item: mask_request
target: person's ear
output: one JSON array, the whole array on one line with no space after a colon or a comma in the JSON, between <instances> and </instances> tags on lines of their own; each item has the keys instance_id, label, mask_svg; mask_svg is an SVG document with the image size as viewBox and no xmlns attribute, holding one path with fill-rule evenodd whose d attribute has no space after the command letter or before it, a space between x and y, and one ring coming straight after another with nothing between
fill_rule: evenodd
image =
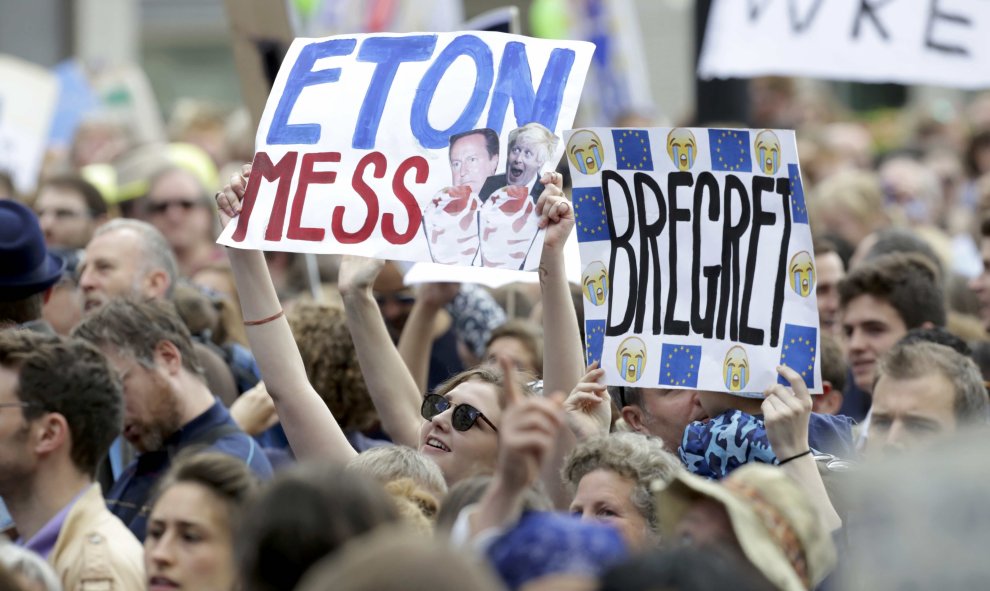
<instances>
[{"instance_id":1,"label":"person's ear","mask_svg":"<svg viewBox=\"0 0 990 591\"><path fill-rule=\"evenodd\" d=\"M39 455L49 455L66 445L71 439L67 422L64 416L59 413L49 412L43 415L37 420L35 446L35 452Z\"/></svg>"},{"instance_id":2,"label":"person's ear","mask_svg":"<svg viewBox=\"0 0 990 591\"><path fill-rule=\"evenodd\" d=\"M183 366L182 354L176 345L170 341L166 340L161 340L156 344L154 354L156 364L163 369L170 375L177 375Z\"/></svg>"},{"instance_id":3,"label":"person's ear","mask_svg":"<svg viewBox=\"0 0 990 591\"><path fill-rule=\"evenodd\" d=\"M650 434L643 423L643 413L642 409L634 405L630 405L622 408L620 414L631 430L648 435Z\"/></svg>"},{"instance_id":4,"label":"person's ear","mask_svg":"<svg viewBox=\"0 0 990 591\"><path fill-rule=\"evenodd\" d=\"M154 269L147 274L145 278L145 296L153 298L162 298L167 293L171 283L168 275L163 269Z\"/></svg>"}]
</instances>

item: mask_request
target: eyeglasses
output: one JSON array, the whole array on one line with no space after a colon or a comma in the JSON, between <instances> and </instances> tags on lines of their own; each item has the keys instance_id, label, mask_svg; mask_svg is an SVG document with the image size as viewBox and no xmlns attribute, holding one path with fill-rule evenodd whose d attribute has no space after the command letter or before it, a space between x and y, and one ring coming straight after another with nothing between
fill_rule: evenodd
<instances>
[{"instance_id":1,"label":"eyeglasses","mask_svg":"<svg viewBox=\"0 0 990 591\"><path fill-rule=\"evenodd\" d=\"M32 404L34 403L20 401L22 402L10 402L0 403L0 408L30 408L36 405Z\"/></svg>"},{"instance_id":2,"label":"eyeglasses","mask_svg":"<svg viewBox=\"0 0 990 591\"><path fill-rule=\"evenodd\" d=\"M147 205L147 208L150 214L155 215L162 215L172 206L178 207L187 212L199 206L202 202L198 200L190 199L183 199L179 200L172 200L156 202L152 202Z\"/></svg>"},{"instance_id":3,"label":"eyeglasses","mask_svg":"<svg viewBox=\"0 0 990 591\"><path fill-rule=\"evenodd\" d=\"M374 297L378 305L382 306L389 302L393 302L397 304L410 306L415 304L415 296L411 294L380 294L376 293Z\"/></svg>"},{"instance_id":4,"label":"eyeglasses","mask_svg":"<svg viewBox=\"0 0 990 591\"><path fill-rule=\"evenodd\" d=\"M499 432L494 424L479 410L467 404L454 405L444 397L436 394L429 394L424 398L421 410L422 417L427 420L431 420L438 415L453 407L451 423L455 430L463 432L471 428L480 417L495 433Z\"/></svg>"}]
</instances>

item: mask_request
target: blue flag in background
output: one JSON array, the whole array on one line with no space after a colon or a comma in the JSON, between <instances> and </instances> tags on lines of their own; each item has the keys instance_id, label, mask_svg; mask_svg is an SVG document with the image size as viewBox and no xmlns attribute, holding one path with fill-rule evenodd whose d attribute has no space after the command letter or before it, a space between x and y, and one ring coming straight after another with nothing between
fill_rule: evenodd
<instances>
[{"instance_id":1,"label":"blue flag in background","mask_svg":"<svg viewBox=\"0 0 990 591\"><path fill-rule=\"evenodd\" d=\"M752 172L752 160L749 142L749 132L745 130L723 129L708 129L709 135L712 170L717 171L742 172Z\"/></svg>"},{"instance_id":2,"label":"blue flag in background","mask_svg":"<svg viewBox=\"0 0 990 591\"><path fill-rule=\"evenodd\" d=\"M664 344L662 348L659 382L662 385L696 388L698 380L698 369L700 361L702 348L698 346L670 344Z\"/></svg>"},{"instance_id":3,"label":"blue flag in background","mask_svg":"<svg viewBox=\"0 0 990 591\"><path fill-rule=\"evenodd\" d=\"M617 166L618 170L636 170L653 171L653 166L651 148L648 132L644 130L616 129L612 132L614 142Z\"/></svg>"},{"instance_id":4,"label":"blue flag in background","mask_svg":"<svg viewBox=\"0 0 990 591\"><path fill-rule=\"evenodd\" d=\"M814 381L815 356L817 341L817 328L786 324L783 337L780 363L789 367L801 375L809 389L813 387ZM782 376L778 376L778 383L785 385L790 385Z\"/></svg>"},{"instance_id":5,"label":"blue flag in background","mask_svg":"<svg viewBox=\"0 0 990 591\"><path fill-rule=\"evenodd\" d=\"M600 366L604 342L606 320L587 320L585 323L585 345L587 366L596 361L598 361Z\"/></svg>"}]
</instances>

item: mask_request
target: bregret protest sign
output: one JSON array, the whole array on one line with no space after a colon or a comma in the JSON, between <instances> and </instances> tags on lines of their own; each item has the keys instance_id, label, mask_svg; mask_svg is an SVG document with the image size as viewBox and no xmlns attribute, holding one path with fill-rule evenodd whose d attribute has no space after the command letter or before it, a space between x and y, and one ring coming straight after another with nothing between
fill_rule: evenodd
<instances>
[{"instance_id":1,"label":"bregret protest sign","mask_svg":"<svg viewBox=\"0 0 990 591\"><path fill-rule=\"evenodd\" d=\"M226 229L218 242L230 246L284 251L357 254L393 259L532 271L537 266L543 239L535 206L543 187L540 176L553 169L563 150L561 131L571 126L593 49L592 43L538 40L498 33L464 32L435 34L337 36L323 39L298 39L291 45L276 80L256 137L257 150L240 217Z\"/></svg>"},{"instance_id":2,"label":"bregret protest sign","mask_svg":"<svg viewBox=\"0 0 990 591\"><path fill-rule=\"evenodd\" d=\"M812 391L821 392L815 274L811 235L793 131L774 130L675 128L647 129L590 128L565 132L566 152L572 174L577 236L581 252L587 362L600 361L609 385L722 391L744 396L759 396L766 387L778 381L776 366L784 363L801 374Z\"/></svg>"},{"instance_id":3,"label":"bregret protest sign","mask_svg":"<svg viewBox=\"0 0 990 591\"><path fill-rule=\"evenodd\" d=\"M700 77L748 77L764 75L785 75L869 82L893 82L977 89L990 87L990 9L990 2L977 0L716 0L711 7L698 69Z\"/></svg>"}]
</instances>

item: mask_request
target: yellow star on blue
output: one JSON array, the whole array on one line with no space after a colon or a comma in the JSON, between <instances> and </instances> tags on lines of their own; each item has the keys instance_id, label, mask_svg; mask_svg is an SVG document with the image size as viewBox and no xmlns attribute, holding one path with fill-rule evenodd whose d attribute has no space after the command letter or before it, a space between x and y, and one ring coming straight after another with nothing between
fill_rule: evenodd
<instances>
[{"instance_id":1,"label":"yellow star on blue","mask_svg":"<svg viewBox=\"0 0 990 591\"><path fill-rule=\"evenodd\" d=\"M792 221L796 223L808 224L808 215L799 166L796 164L788 164L788 175L791 193L791 205Z\"/></svg>"},{"instance_id":2,"label":"yellow star on blue","mask_svg":"<svg viewBox=\"0 0 990 591\"><path fill-rule=\"evenodd\" d=\"M616 149L616 168L620 170L653 171L653 164L648 130L622 129L616 129L611 132Z\"/></svg>"},{"instance_id":3,"label":"yellow star on blue","mask_svg":"<svg viewBox=\"0 0 990 591\"><path fill-rule=\"evenodd\" d=\"M600 363L601 360L604 341L606 320L587 320L585 323L585 347L587 366L596 361Z\"/></svg>"},{"instance_id":4,"label":"yellow star on blue","mask_svg":"<svg viewBox=\"0 0 990 591\"><path fill-rule=\"evenodd\" d=\"M788 344L781 348L780 364L786 365L800 374L809 388L814 386L814 371L816 359L817 328L790 324L786 324L784 330L784 342ZM782 376L778 376L778 382L785 385L789 384Z\"/></svg>"},{"instance_id":5,"label":"yellow star on blue","mask_svg":"<svg viewBox=\"0 0 990 591\"><path fill-rule=\"evenodd\" d=\"M574 188L572 194L576 224L577 238L579 242L601 241L610 239L606 212L603 194L600 187L590 187L588 188Z\"/></svg>"},{"instance_id":6,"label":"yellow star on blue","mask_svg":"<svg viewBox=\"0 0 990 591\"><path fill-rule=\"evenodd\" d=\"M700 346L669 343L662 344L661 356L662 364L658 383L661 385L693 388L697 387L702 347Z\"/></svg>"},{"instance_id":7,"label":"yellow star on blue","mask_svg":"<svg viewBox=\"0 0 990 591\"><path fill-rule=\"evenodd\" d=\"M709 136L712 170L734 172L752 172L752 163L748 130L714 129L708 129Z\"/></svg>"}]
</instances>

